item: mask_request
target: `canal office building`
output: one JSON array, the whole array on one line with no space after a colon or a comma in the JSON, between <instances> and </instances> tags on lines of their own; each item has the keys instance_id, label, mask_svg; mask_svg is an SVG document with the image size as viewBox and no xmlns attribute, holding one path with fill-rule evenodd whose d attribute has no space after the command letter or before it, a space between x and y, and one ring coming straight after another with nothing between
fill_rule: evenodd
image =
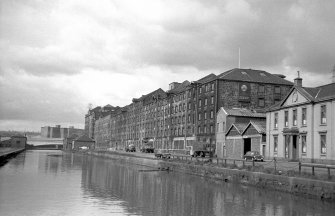
<instances>
[{"instance_id":1,"label":"canal office building","mask_svg":"<svg viewBox=\"0 0 335 216\"><path fill-rule=\"evenodd\" d=\"M292 160L297 160L305 162L310 162L335 164L335 78L331 84L310 88L302 87L302 78L299 77L295 79L295 85L283 101L277 105L271 107L267 113L267 133L268 147L267 152L271 159L275 157L279 159Z\"/></svg>"}]
</instances>

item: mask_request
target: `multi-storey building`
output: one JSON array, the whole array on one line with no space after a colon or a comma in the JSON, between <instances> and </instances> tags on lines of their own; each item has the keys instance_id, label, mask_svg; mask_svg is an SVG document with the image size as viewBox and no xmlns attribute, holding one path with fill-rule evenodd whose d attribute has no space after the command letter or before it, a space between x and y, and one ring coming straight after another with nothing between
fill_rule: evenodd
<instances>
[{"instance_id":1,"label":"multi-storey building","mask_svg":"<svg viewBox=\"0 0 335 216\"><path fill-rule=\"evenodd\" d=\"M46 138L61 138L63 139L73 134L77 134L79 135L84 133L84 130L82 129L75 128L72 126L71 126L68 128L62 128L61 125L56 125L55 127L47 126L41 127L41 137Z\"/></svg>"},{"instance_id":2,"label":"multi-storey building","mask_svg":"<svg viewBox=\"0 0 335 216\"><path fill-rule=\"evenodd\" d=\"M335 149L334 145L335 139L335 79L333 79L333 83L313 88L302 87L302 78L295 78L295 85L283 101L274 107L271 107L267 113L267 136L268 144L267 153L271 158L275 157L280 159L293 160L297 160L309 162L330 163L335 164Z\"/></svg>"},{"instance_id":3,"label":"multi-storey building","mask_svg":"<svg viewBox=\"0 0 335 216\"><path fill-rule=\"evenodd\" d=\"M243 107L251 109L261 109L274 104L274 103L283 99L293 84L280 75L274 75L264 71L245 69L233 69L219 75L211 74L193 82L185 81L182 83L172 82L167 92L159 89L137 99L133 99L132 103L122 108L117 109L108 117L101 114L102 108L98 107L89 111L85 118L85 128L90 137L96 137L97 147L107 146L98 142L103 142L107 143L105 136L100 133L106 134L107 130L111 131L109 137L109 147L114 148L122 148L131 143L140 149L143 144L148 144L152 145L156 148L173 150L177 152L185 152L194 141L201 141L201 142L214 145L215 141L216 114L220 107L224 106L228 108L237 107ZM100 118L102 123L95 127ZM110 129L102 129L101 125L107 128L109 124Z\"/></svg>"}]
</instances>

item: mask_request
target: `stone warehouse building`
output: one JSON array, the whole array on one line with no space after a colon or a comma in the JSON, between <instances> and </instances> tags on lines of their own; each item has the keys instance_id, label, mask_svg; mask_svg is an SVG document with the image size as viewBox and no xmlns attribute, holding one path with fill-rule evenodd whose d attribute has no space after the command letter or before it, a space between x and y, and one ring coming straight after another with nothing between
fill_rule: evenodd
<instances>
[{"instance_id":1,"label":"stone warehouse building","mask_svg":"<svg viewBox=\"0 0 335 216\"><path fill-rule=\"evenodd\" d=\"M124 149L126 145L133 143L138 148L145 144L153 145L155 148L166 149L177 152L184 153L190 149L186 146L191 146L194 141L200 141L209 144L215 144L216 113L219 107L234 108L232 107L246 108L254 110L261 110L282 100L294 84L286 80L284 76L271 74L265 71L248 69L233 69L218 75L211 74L193 82L185 81L181 83L175 82L171 83L167 92L159 89L141 97L133 99L131 104L124 107L97 107L89 111L85 118L85 131L90 138L94 138L96 142L96 148L113 148Z\"/></svg>"}]
</instances>

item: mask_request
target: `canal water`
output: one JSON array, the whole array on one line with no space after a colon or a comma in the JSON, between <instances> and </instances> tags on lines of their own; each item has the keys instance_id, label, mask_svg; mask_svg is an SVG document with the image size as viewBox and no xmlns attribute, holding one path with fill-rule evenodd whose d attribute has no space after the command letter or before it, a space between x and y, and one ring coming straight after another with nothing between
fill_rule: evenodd
<instances>
[{"instance_id":1,"label":"canal water","mask_svg":"<svg viewBox=\"0 0 335 216\"><path fill-rule=\"evenodd\" d=\"M74 154L57 151L34 151L27 151L19 155L0 168L0 215L81 215L121 215L180 216L199 215L210 216L237 215L335 215L335 204L326 202L298 197L284 193L270 191L229 183L220 182L189 175L174 172L158 171L152 171L147 167L120 163L114 160L99 158L91 156Z\"/></svg>"}]
</instances>

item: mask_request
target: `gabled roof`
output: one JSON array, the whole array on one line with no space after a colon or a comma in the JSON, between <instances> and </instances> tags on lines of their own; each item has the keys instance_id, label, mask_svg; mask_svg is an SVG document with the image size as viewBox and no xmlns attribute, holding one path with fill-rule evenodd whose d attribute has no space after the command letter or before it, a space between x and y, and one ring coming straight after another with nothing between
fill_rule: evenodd
<instances>
[{"instance_id":1,"label":"gabled roof","mask_svg":"<svg viewBox=\"0 0 335 216\"><path fill-rule=\"evenodd\" d=\"M299 92L302 95L311 103L315 103L331 99L335 99L335 83L330 83L332 84L329 84L313 88L308 87L304 87L294 86L286 96L280 103L274 105L267 109L267 111L271 111L280 109L282 106L292 93L295 90Z\"/></svg>"},{"instance_id":2,"label":"gabled roof","mask_svg":"<svg viewBox=\"0 0 335 216\"><path fill-rule=\"evenodd\" d=\"M203 84L214 80L218 78L215 74L212 73L196 81L198 83Z\"/></svg>"},{"instance_id":3,"label":"gabled roof","mask_svg":"<svg viewBox=\"0 0 335 216\"><path fill-rule=\"evenodd\" d=\"M262 70L244 69L236 68L222 73L218 76L219 79L230 80L247 82L266 83L282 85L293 85L293 83L289 81L282 78L284 76L272 74Z\"/></svg>"},{"instance_id":4,"label":"gabled roof","mask_svg":"<svg viewBox=\"0 0 335 216\"><path fill-rule=\"evenodd\" d=\"M177 94L181 92L185 92L183 91L187 90L188 87L191 83L187 80L184 81L184 82L179 85L175 88L168 91L166 92L168 93Z\"/></svg>"},{"instance_id":5,"label":"gabled roof","mask_svg":"<svg viewBox=\"0 0 335 216\"><path fill-rule=\"evenodd\" d=\"M144 105L151 102L153 100L163 99L167 97L167 95L165 91L164 91L160 88L146 95L142 95L139 99L133 98L133 102L137 102L141 101L145 104Z\"/></svg>"},{"instance_id":6,"label":"gabled roof","mask_svg":"<svg viewBox=\"0 0 335 216\"><path fill-rule=\"evenodd\" d=\"M226 133L226 135L228 135L230 131L234 128L235 128L237 132L241 135L246 127L247 127L248 124L246 123L233 123L229 128Z\"/></svg>"},{"instance_id":7,"label":"gabled roof","mask_svg":"<svg viewBox=\"0 0 335 216\"><path fill-rule=\"evenodd\" d=\"M96 142L94 140L90 138L86 135L82 135L82 136L76 138L75 141L86 142Z\"/></svg>"},{"instance_id":8,"label":"gabled roof","mask_svg":"<svg viewBox=\"0 0 335 216\"><path fill-rule=\"evenodd\" d=\"M252 117L262 118L266 118L266 114L264 113L258 113L247 109L239 108L232 108L232 109L224 107L221 107L226 114L226 115L235 116Z\"/></svg>"},{"instance_id":9,"label":"gabled roof","mask_svg":"<svg viewBox=\"0 0 335 216\"><path fill-rule=\"evenodd\" d=\"M267 133L266 132L266 122L264 121L250 121L250 122L245 128L242 133L243 134L245 133L250 126L252 126L256 129L258 133L263 134Z\"/></svg>"}]
</instances>

